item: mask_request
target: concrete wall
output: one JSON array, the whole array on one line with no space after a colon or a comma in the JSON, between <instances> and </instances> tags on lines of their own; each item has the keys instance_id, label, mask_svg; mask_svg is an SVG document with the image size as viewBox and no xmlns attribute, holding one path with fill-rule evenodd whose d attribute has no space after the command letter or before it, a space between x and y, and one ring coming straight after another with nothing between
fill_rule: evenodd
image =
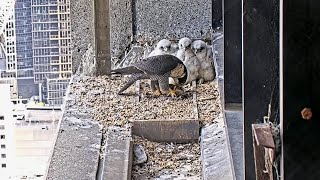
<instances>
[{"instance_id":1,"label":"concrete wall","mask_svg":"<svg viewBox=\"0 0 320 180\"><path fill-rule=\"evenodd\" d=\"M94 50L95 46L94 39L94 27L93 0L70 0L71 14L71 27L72 45L72 49L73 73L77 72L77 71L82 63L83 55L89 53L90 55L87 61L94 62ZM81 68L84 69L89 69L87 68ZM90 49L93 48L93 51Z\"/></svg>"},{"instance_id":2,"label":"concrete wall","mask_svg":"<svg viewBox=\"0 0 320 180\"><path fill-rule=\"evenodd\" d=\"M152 45L162 38L168 38L172 40L177 40L185 36L195 39L211 39L212 19L212 1L202 0L197 1L189 0L182 1L176 0L110 0L110 7L111 41L111 56L113 60L113 64L118 61L124 58L125 52L130 51L131 45L137 43L141 45L147 42ZM96 63L94 56L95 49L94 30L94 11L93 0L71 0L71 7L72 35L73 65L73 74L77 71L80 66L85 65L80 69L80 73L91 75ZM88 73L82 71L90 69Z\"/></svg>"},{"instance_id":3,"label":"concrete wall","mask_svg":"<svg viewBox=\"0 0 320 180\"><path fill-rule=\"evenodd\" d=\"M133 38L133 27L132 18L133 20L132 11L132 0L111 0L110 3L110 13L111 19L110 17L111 25L111 56L114 58L121 58L124 54L125 50L129 47Z\"/></svg>"},{"instance_id":4,"label":"concrete wall","mask_svg":"<svg viewBox=\"0 0 320 180\"><path fill-rule=\"evenodd\" d=\"M212 1L204 0L200 0L196 1L192 0L187 0L183 1L179 0L135 0L135 10L134 8L135 16L135 25L136 37L137 41L147 41L158 40L164 38L175 39L179 39L185 36L192 38L196 38L207 39L211 37L212 19Z\"/></svg>"}]
</instances>

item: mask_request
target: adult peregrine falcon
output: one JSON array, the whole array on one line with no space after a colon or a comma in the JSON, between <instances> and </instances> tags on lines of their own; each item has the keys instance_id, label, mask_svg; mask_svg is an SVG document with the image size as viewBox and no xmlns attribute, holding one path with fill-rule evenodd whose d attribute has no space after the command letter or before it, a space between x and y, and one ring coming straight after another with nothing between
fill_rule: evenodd
<instances>
[{"instance_id":1,"label":"adult peregrine falcon","mask_svg":"<svg viewBox=\"0 0 320 180\"><path fill-rule=\"evenodd\" d=\"M179 83L185 83L187 76L187 70L183 62L176 57L172 55L157 55L159 56L154 56L146 58L138 62L132 64L128 67L117 69L111 71L111 74L131 75L130 79L125 85L125 86L120 89L119 94L120 94L124 91L136 81L140 79L150 79L151 83L150 85L152 90L156 95L165 94L175 96L175 91L169 87L169 77L176 78L178 79Z\"/></svg>"}]
</instances>

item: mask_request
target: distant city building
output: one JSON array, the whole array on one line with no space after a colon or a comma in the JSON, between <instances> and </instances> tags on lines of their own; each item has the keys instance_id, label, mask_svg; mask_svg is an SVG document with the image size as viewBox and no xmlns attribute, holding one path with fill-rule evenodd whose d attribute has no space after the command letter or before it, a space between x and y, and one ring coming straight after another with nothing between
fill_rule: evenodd
<instances>
[{"instance_id":1,"label":"distant city building","mask_svg":"<svg viewBox=\"0 0 320 180\"><path fill-rule=\"evenodd\" d=\"M15 149L14 130L13 109L13 105L11 101L10 92L10 85L8 84L0 84L1 93L0 94L0 110L1 108L0 115L0 179L9 179L11 175L15 174L14 173L15 167Z\"/></svg>"},{"instance_id":2,"label":"distant city building","mask_svg":"<svg viewBox=\"0 0 320 180\"><path fill-rule=\"evenodd\" d=\"M14 4L15 0L1 0L0 3L0 35L1 35L5 27L7 21L10 16L12 15L13 11L12 11L14 8Z\"/></svg>"},{"instance_id":3,"label":"distant city building","mask_svg":"<svg viewBox=\"0 0 320 180\"><path fill-rule=\"evenodd\" d=\"M3 53L5 57L5 61L0 59L0 73L1 71L0 83L10 83L12 86L12 99L28 99L34 96L39 96L39 100L51 105L61 105L63 102L63 97L72 74L71 38L70 11L70 0L16 0L14 8L10 11L12 14L5 28Z\"/></svg>"},{"instance_id":4,"label":"distant city building","mask_svg":"<svg viewBox=\"0 0 320 180\"><path fill-rule=\"evenodd\" d=\"M67 86L71 77L72 73L71 41L70 11L70 0L31 0L32 27L33 61L35 83L42 86L40 90L43 96L39 98L47 101L47 103L51 105L59 105L63 103L63 97L66 90L65 86Z\"/></svg>"},{"instance_id":5,"label":"distant city building","mask_svg":"<svg viewBox=\"0 0 320 180\"><path fill-rule=\"evenodd\" d=\"M17 62L17 76L18 90L19 98L23 99L25 98L29 98L35 95L39 95L39 90L38 86L34 81L34 76L33 71L34 73L33 60L32 30L31 7L31 0L16 0L15 8L16 40Z\"/></svg>"},{"instance_id":6,"label":"distant city building","mask_svg":"<svg viewBox=\"0 0 320 180\"><path fill-rule=\"evenodd\" d=\"M11 99L16 99L18 98L17 93L17 63L16 44L15 25L14 4L14 0L8 1L10 0L6 0L4 5L3 6L5 7L1 7L1 13L5 13L4 14L0 14L1 19L4 21L0 23L1 24L0 29L1 30L0 37L1 41L0 42L0 55L1 53L0 62L0 84L10 84L11 90Z\"/></svg>"}]
</instances>

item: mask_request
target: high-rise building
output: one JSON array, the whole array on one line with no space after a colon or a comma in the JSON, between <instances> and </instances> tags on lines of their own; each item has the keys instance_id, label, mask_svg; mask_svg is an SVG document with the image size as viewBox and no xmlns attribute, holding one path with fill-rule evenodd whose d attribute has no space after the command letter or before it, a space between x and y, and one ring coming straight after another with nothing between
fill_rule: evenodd
<instances>
[{"instance_id":1,"label":"high-rise building","mask_svg":"<svg viewBox=\"0 0 320 180\"><path fill-rule=\"evenodd\" d=\"M1 38L0 45L1 53L0 51L1 56L0 61L0 84L10 84L11 90L11 99L16 99L18 98L17 93L17 64L16 45L15 24L14 5L15 1L13 0L7 0L0 10L0 19L2 19L0 29L1 30L0 35L1 35L0 40Z\"/></svg>"},{"instance_id":2,"label":"high-rise building","mask_svg":"<svg viewBox=\"0 0 320 180\"><path fill-rule=\"evenodd\" d=\"M40 100L52 105L58 105L62 104L65 92L65 88L68 84L72 74L71 39L70 14L70 0L16 0L15 11L16 36L17 70L18 94L19 98L30 98L31 96L40 95Z\"/></svg>"},{"instance_id":3,"label":"high-rise building","mask_svg":"<svg viewBox=\"0 0 320 180\"><path fill-rule=\"evenodd\" d=\"M0 84L1 93L0 94L0 110L1 108L0 115L0 179L9 179L12 175L14 171L15 165L15 150L14 131L13 110L13 105L11 101L10 92L10 85L8 84Z\"/></svg>"},{"instance_id":4,"label":"high-rise building","mask_svg":"<svg viewBox=\"0 0 320 180\"><path fill-rule=\"evenodd\" d=\"M49 105L58 105L63 103L62 98L65 93L65 88L68 84L72 74L71 43L70 9L70 0L31 0L32 28L33 60L34 74L34 82L37 84L42 84L41 93L44 96L39 98L46 100Z\"/></svg>"},{"instance_id":5,"label":"high-rise building","mask_svg":"<svg viewBox=\"0 0 320 180\"><path fill-rule=\"evenodd\" d=\"M32 33L31 7L31 0L16 0L15 9L15 13L16 35L16 42L17 64L17 76L18 92L19 98L29 98L32 96L39 94L39 90L38 86L34 81L33 66Z\"/></svg>"},{"instance_id":6,"label":"high-rise building","mask_svg":"<svg viewBox=\"0 0 320 180\"><path fill-rule=\"evenodd\" d=\"M70 0L1 0L1 4L4 4L6 8L2 5L0 9L0 84L11 84L11 99L28 99L34 96L39 96L39 100L51 105L61 105L63 102L63 98L72 73L71 38L70 11Z\"/></svg>"}]
</instances>

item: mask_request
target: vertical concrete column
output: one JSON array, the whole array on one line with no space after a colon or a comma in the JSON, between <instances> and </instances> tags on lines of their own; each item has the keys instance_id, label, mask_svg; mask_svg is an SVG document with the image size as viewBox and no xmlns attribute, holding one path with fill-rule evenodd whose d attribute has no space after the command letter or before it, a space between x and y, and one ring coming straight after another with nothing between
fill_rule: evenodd
<instances>
[{"instance_id":1,"label":"vertical concrete column","mask_svg":"<svg viewBox=\"0 0 320 180\"><path fill-rule=\"evenodd\" d=\"M111 67L111 63L110 42L110 21L109 8L109 4L110 0L94 0L94 6L95 36L96 58L96 75L105 75L110 73Z\"/></svg>"}]
</instances>

